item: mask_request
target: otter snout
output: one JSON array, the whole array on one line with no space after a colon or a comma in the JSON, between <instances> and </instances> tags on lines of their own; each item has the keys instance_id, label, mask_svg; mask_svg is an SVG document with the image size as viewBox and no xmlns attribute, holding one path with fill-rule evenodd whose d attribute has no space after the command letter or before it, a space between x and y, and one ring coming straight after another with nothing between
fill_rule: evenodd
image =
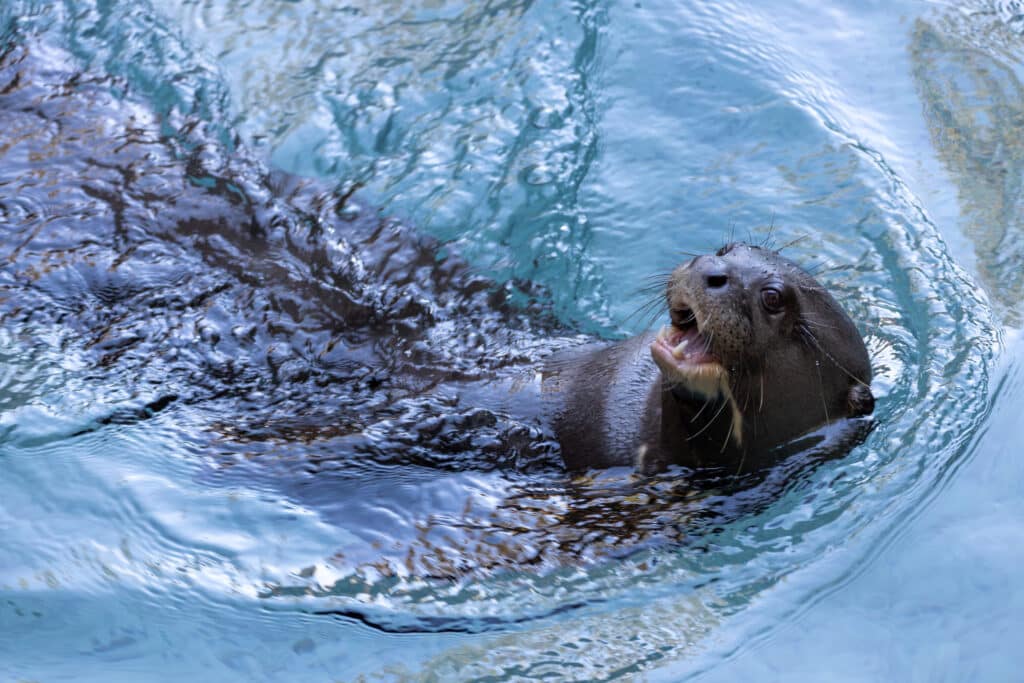
<instances>
[{"instance_id":1,"label":"otter snout","mask_svg":"<svg viewBox=\"0 0 1024 683\"><path fill-rule=\"evenodd\" d=\"M702 336L705 350L720 359L726 367L735 366L752 347L751 341L753 334L749 302L746 295L743 268L735 263L736 250L723 254L719 253L699 256L676 269L670 278L667 290L667 302L673 325L683 331L689 326L683 322L691 316Z\"/></svg>"},{"instance_id":2,"label":"otter snout","mask_svg":"<svg viewBox=\"0 0 1024 683\"><path fill-rule=\"evenodd\" d=\"M731 280L728 266L721 257L714 255L702 255L692 260L687 268L691 270L699 285L710 291L726 289L730 284Z\"/></svg>"}]
</instances>

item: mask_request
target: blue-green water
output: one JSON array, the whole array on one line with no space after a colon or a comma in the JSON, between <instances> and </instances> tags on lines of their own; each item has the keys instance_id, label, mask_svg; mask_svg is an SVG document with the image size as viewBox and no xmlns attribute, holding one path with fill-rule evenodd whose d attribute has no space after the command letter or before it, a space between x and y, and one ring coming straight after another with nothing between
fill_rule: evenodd
<instances>
[{"instance_id":1,"label":"blue-green water","mask_svg":"<svg viewBox=\"0 0 1024 683\"><path fill-rule=\"evenodd\" d=\"M1022 594L1021 360L1024 21L1013 3L426 3L231 2L111 3L6 3L1 8L6 133L0 133L0 197L5 225L0 338L0 675L15 680L499 680L504 679L1013 680L1021 667ZM614 337L643 329L644 278L735 236L769 236L837 292L866 337L875 369L878 427L845 458L786 473L788 484L750 506L714 499L658 507L664 488L631 490L623 472L575 484L543 468L474 467L473 456L526 427L500 422L491 431L456 401L455 431L482 435L465 448L411 431L451 396L420 402L362 371L394 358L371 339L331 327L362 313L422 308L430 326L410 353L473 370L479 362L528 363L550 334ZM357 268L368 240L310 219L317 212L261 180L262 165L314 178L419 231L508 289L524 320L501 338L487 307L446 298L416 271L414 306ZM252 205L253 233L189 208L205 182ZM184 397L146 419L104 419L170 394ZM278 237L322 231L324 250L307 252ZM140 150L127 175L108 168L127 142ZM384 391L400 394L401 415L375 403ZM703 509L740 508L704 523ZM255 311L289 311L266 324ZM123 208L110 188L133 191ZM269 303L252 281L281 295Z\"/></svg>"}]
</instances>

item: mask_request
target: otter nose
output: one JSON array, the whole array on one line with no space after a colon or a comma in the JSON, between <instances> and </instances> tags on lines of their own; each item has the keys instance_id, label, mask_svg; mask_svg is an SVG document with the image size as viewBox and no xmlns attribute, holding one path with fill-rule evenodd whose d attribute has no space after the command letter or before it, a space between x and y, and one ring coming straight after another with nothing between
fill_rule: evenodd
<instances>
[{"instance_id":1,"label":"otter nose","mask_svg":"<svg viewBox=\"0 0 1024 683\"><path fill-rule=\"evenodd\" d=\"M712 256L701 256L694 261L693 265L703 283L707 289L721 289L726 287L729 282L729 275L725 263L719 258Z\"/></svg>"},{"instance_id":2,"label":"otter nose","mask_svg":"<svg viewBox=\"0 0 1024 683\"><path fill-rule=\"evenodd\" d=\"M723 272L707 273L704 276L707 287L714 289L725 287L728 282L728 276Z\"/></svg>"}]
</instances>

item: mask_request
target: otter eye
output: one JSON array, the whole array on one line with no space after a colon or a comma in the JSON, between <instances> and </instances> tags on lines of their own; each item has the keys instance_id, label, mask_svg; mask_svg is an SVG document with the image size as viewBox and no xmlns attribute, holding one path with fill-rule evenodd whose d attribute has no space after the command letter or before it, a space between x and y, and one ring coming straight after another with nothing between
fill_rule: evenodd
<instances>
[{"instance_id":1,"label":"otter eye","mask_svg":"<svg viewBox=\"0 0 1024 683\"><path fill-rule=\"evenodd\" d=\"M777 287L766 287L761 290L761 298L762 304L767 311L771 313L780 313L783 309L783 300L782 293Z\"/></svg>"}]
</instances>

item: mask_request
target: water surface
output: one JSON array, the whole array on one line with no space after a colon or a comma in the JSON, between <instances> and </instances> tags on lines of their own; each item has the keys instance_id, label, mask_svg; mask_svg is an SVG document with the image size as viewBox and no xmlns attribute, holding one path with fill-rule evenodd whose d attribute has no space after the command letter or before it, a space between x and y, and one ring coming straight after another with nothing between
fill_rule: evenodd
<instances>
[{"instance_id":1,"label":"water surface","mask_svg":"<svg viewBox=\"0 0 1024 683\"><path fill-rule=\"evenodd\" d=\"M560 678L797 676L872 679L1007 677L1016 667L1013 644L1020 625L1017 436L1020 292L1020 22L1009 6L904 4L581 3L96 3L8 3L2 10L0 197L3 218L2 323L0 542L0 671L17 679L398 679ZM560 347L645 329L643 279L734 237L788 244L786 254L814 269L848 308L872 351L878 425L866 442L838 461L796 460L744 493L697 489L671 477L640 484L619 470L575 481L562 474L545 427L490 399L493 382L523 382L540 358Z\"/></svg>"}]
</instances>

